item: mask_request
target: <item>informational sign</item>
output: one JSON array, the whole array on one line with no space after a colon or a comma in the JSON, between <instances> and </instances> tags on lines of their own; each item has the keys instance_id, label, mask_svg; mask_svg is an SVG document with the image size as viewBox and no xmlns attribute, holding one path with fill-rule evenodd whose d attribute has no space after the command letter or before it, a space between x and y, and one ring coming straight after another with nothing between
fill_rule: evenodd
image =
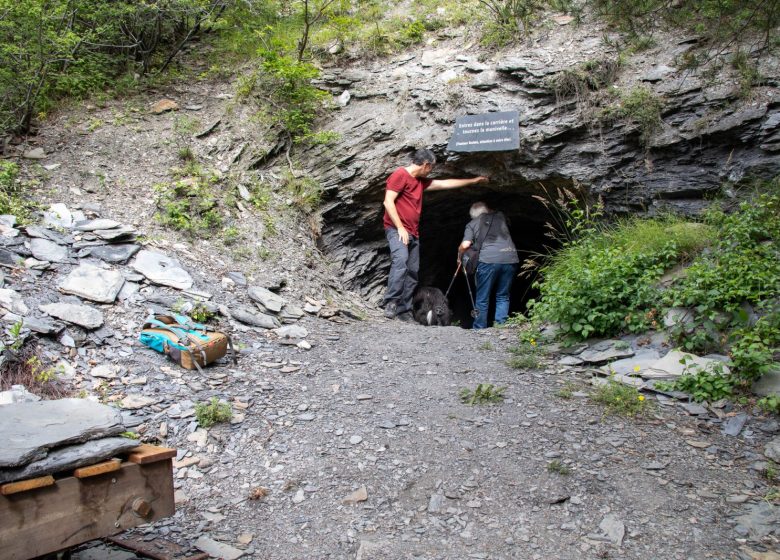
<instances>
[{"instance_id":1,"label":"informational sign","mask_svg":"<svg viewBox=\"0 0 780 560\"><path fill-rule=\"evenodd\" d=\"M519 116L518 111L507 111L473 115L469 115L457 118L454 133L450 140L447 149L453 152L470 152L515 150L519 148Z\"/></svg>"}]
</instances>

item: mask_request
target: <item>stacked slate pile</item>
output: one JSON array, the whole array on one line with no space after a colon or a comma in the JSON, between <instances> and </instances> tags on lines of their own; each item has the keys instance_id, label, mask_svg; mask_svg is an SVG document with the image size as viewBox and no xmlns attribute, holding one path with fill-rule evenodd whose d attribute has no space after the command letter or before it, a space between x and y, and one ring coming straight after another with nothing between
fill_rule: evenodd
<instances>
[{"instance_id":1,"label":"stacked slate pile","mask_svg":"<svg viewBox=\"0 0 780 560\"><path fill-rule=\"evenodd\" d=\"M138 441L118 436L126 431L120 410L85 399L61 399L52 401L20 402L0 406L0 484L48 475L96 463L126 452L138 446Z\"/></svg>"}]
</instances>

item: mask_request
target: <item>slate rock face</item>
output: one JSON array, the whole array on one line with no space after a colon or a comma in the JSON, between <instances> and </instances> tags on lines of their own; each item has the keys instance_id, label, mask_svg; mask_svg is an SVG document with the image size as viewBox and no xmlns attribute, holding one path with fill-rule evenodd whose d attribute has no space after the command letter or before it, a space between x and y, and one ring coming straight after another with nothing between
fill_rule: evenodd
<instances>
[{"instance_id":1,"label":"slate rock face","mask_svg":"<svg viewBox=\"0 0 780 560\"><path fill-rule=\"evenodd\" d=\"M104 269L89 263L82 263L68 275L59 287L62 292L75 295L93 301L101 303L113 303L122 287L125 281L120 272L115 270Z\"/></svg>"},{"instance_id":2,"label":"slate rock face","mask_svg":"<svg viewBox=\"0 0 780 560\"><path fill-rule=\"evenodd\" d=\"M120 453L126 452L138 446L138 442L129 438L119 437L113 437L93 440L80 444L67 446L55 449L49 452L47 456L42 459L28 464L23 467L10 469L0 469L0 483L8 482L41 476L92 464L108 459Z\"/></svg>"},{"instance_id":3,"label":"slate rock face","mask_svg":"<svg viewBox=\"0 0 780 560\"><path fill-rule=\"evenodd\" d=\"M231 316L238 321L245 324L267 329L273 329L279 327L280 325L279 321L272 316L263 313L250 311L250 310L240 308L230 310Z\"/></svg>"},{"instance_id":4,"label":"slate rock face","mask_svg":"<svg viewBox=\"0 0 780 560\"><path fill-rule=\"evenodd\" d=\"M183 269L179 263L175 260L162 253L146 250L142 250L138 254L132 264L132 268L143 275L152 282L157 284L169 286L177 289L184 290L190 289L193 284L192 278L187 271Z\"/></svg>"},{"instance_id":5,"label":"slate rock face","mask_svg":"<svg viewBox=\"0 0 780 560\"><path fill-rule=\"evenodd\" d=\"M48 450L54 447L115 435L125 431L121 414L117 409L84 399L62 399L58 400L10 404L0 408L0 467L20 467L47 456Z\"/></svg>"}]
</instances>

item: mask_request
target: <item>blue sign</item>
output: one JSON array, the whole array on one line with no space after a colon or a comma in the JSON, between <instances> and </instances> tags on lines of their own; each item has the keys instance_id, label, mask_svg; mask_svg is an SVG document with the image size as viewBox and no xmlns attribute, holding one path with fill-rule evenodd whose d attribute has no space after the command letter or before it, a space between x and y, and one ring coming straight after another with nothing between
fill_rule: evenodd
<instances>
[{"instance_id":1,"label":"blue sign","mask_svg":"<svg viewBox=\"0 0 780 560\"><path fill-rule=\"evenodd\" d=\"M450 140L447 149L453 152L469 152L517 150L519 146L519 111L507 111L473 115L469 115L457 118L453 135Z\"/></svg>"}]
</instances>

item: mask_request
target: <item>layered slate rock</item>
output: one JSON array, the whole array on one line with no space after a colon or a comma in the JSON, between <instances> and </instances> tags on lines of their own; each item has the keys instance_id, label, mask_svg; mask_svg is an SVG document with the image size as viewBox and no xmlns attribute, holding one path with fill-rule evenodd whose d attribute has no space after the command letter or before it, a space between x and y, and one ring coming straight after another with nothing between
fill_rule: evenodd
<instances>
[{"instance_id":1,"label":"layered slate rock","mask_svg":"<svg viewBox=\"0 0 780 560\"><path fill-rule=\"evenodd\" d=\"M0 307L10 312L21 316L25 315L30 311L24 302L22 296L12 289L0 288Z\"/></svg>"},{"instance_id":2,"label":"layered slate rock","mask_svg":"<svg viewBox=\"0 0 780 560\"><path fill-rule=\"evenodd\" d=\"M39 260L44 261L61 263L68 261L68 252L67 248L47 239L39 238L35 238L30 241L30 249L34 257Z\"/></svg>"},{"instance_id":3,"label":"layered slate rock","mask_svg":"<svg viewBox=\"0 0 780 560\"><path fill-rule=\"evenodd\" d=\"M279 313L286 304L287 302L285 299L270 291L264 288L255 286L248 287L248 294L251 299L262 306L266 310L273 313Z\"/></svg>"},{"instance_id":4,"label":"layered slate rock","mask_svg":"<svg viewBox=\"0 0 780 560\"><path fill-rule=\"evenodd\" d=\"M99 218L91 220L76 223L74 229L81 231L86 231L105 230L114 229L123 225L117 221L105 218Z\"/></svg>"},{"instance_id":5,"label":"layered slate rock","mask_svg":"<svg viewBox=\"0 0 780 560\"><path fill-rule=\"evenodd\" d=\"M39 306L39 309L48 315L55 317L69 323L78 325L88 329L95 329L99 327L103 324L103 314L98 310L92 307L85 305L66 303L53 303Z\"/></svg>"},{"instance_id":6,"label":"layered slate rock","mask_svg":"<svg viewBox=\"0 0 780 560\"><path fill-rule=\"evenodd\" d=\"M125 281L121 273L117 270L105 269L89 263L82 263L67 276L59 286L60 291L100 303L113 303L122 287Z\"/></svg>"},{"instance_id":7,"label":"layered slate rock","mask_svg":"<svg viewBox=\"0 0 780 560\"><path fill-rule=\"evenodd\" d=\"M117 244L113 245L105 245L93 247L88 250L87 255L110 263L123 264L140 250L140 246L132 244Z\"/></svg>"},{"instance_id":8,"label":"layered slate rock","mask_svg":"<svg viewBox=\"0 0 780 560\"><path fill-rule=\"evenodd\" d=\"M84 399L62 399L60 400L20 403L3 406L0 412L0 467L20 467L46 457L50 448L116 435L125 431L120 412L114 408Z\"/></svg>"},{"instance_id":9,"label":"layered slate rock","mask_svg":"<svg viewBox=\"0 0 780 560\"><path fill-rule=\"evenodd\" d=\"M162 253L146 250L142 250L138 254L132 264L132 268L143 275L149 280L154 283L169 286L181 290L186 290L191 288L193 284L193 280L187 271L182 268L178 261Z\"/></svg>"},{"instance_id":10,"label":"layered slate rock","mask_svg":"<svg viewBox=\"0 0 780 560\"><path fill-rule=\"evenodd\" d=\"M67 446L51 450L46 457L28 464L23 467L8 469L0 469L0 483L3 483L46 475L96 463L110 458L118 454L129 451L138 446L138 441L122 437L111 437L88 441L81 444Z\"/></svg>"},{"instance_id":11,"label":"layered slate rock","mask_svg":"<svg viewBox=\"0 0 780 560\"><path fill-rule=\"evenodd\" d=\"M239 322L252 326L268 329L273 329L278 327L281 325L275 317L259 312L252 311L242 308L230 310L230 315Z\"/></svg>"}]
</instances>

